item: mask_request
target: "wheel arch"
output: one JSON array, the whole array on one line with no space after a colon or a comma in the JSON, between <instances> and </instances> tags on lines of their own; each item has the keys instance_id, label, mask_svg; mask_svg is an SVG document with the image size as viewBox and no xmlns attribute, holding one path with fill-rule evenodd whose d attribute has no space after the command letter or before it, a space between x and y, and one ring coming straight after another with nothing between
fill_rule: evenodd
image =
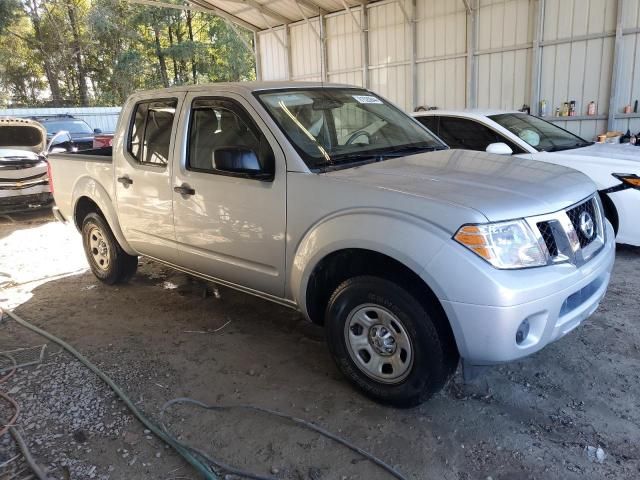
<instances>
[{"instance_id":1,"label":"wheel arch","mask_svg":"<svg viewBox=\"0 0 640 480\"><path fill-rule=\"evenodd\" d=\"M113 200L104 187L98 183L95 179L88 177L80 178L74 187L73 217L77 230L82 230L82 222L88 213L93 212L99 213L105 220L111 229L116 239L124 251L130 255L138 255L136 251L129 245L125 238L119 223L117 214Z\"/></svg>"},{"instance_id":2,"label":"wheel arch","mask_svg":"<svg viewBox=\"0 0 640 480\"><path fill-rule=\"evenodd\" d=\"M392 280L406 288L420 300L437 306L439 316L447 323L442 327L453 338L452 327L438 298L444 298L437 281L431 277L425 268L449 238L449 234L435 225L403 213L386 211L363 210L338 214L315 225L302 239L293 258L290 277L290 290L295 301L306 316L315 323L322 324L326 306L330 296L338 285L348 278L360 275L373 275Z\"/></svg>"},{"instance_id":3,"label":"wheel arch","mask_svg":"<svg viewBox=\"0 0 640 480\"><path fill-rule=\"evenodd\" d=\"M599 195L603 206L605 216L611 223L613 227L614 232L617 236L619 227L619 214L617 208L615 204L608 194L602 191L599 191Z\"/></svg>"}]
</instances>

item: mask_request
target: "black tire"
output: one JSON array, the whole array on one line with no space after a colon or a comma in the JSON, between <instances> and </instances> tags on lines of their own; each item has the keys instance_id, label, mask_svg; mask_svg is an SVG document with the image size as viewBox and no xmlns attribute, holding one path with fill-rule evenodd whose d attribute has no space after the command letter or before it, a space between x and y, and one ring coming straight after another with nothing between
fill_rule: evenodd
<instances>
[{"instance_id":1,"label":"black tire","mask_svg":"<svg viewBox=\"0 0 640 480\"><path fill-rule=\"evenodd\" d=\"M409 408L420 404L442 389L456 370L459 358L453 338L443 338L448 334L436 322L442 321L440 310L428 301L419 301L410 291L395 283L378 277L361 276L349 279L340 284L331 297L326 310L325 325L328 346L338 367L351 382L368 397L380 403L401 408ZM365 310L369 308L379 308L392 314L400 323L402 335L410 340L411 366L402 366L398 370L406 369L405 376L390 383L373 378L371 373L366 373L366 367L357 364L357 355L347 339L354 330L347 330L347 321L353 322L353 312ZM369 351L373 348L370 335L375 326L371 326L366 337L370 344ZM357 335L366 335L360 331Z\"/></svg>"},{"instance_id":2,"label":"black tire","mask_svg":"<svg viewBox=\"0 0 640 480\"><path fill-rule=\"evenodd\" d=\"M614 230L614 234L617 236L618 231L619 227L619 218L616 207L613 202L607 194L600 193L600 196L604 210L605 217L609 220L612 225Z\"/></svg>"},{"instance_id":3,"label":"black tire","mask_svg":"<svg viewBox=\"0 0 640 480\"><path fill-rule=\"evenodd\" d=\"M82 235L84 250L92 272L101 281L108 285L127 282L135 274L138 263L138 257L129 255L124 251L115 238L108 224L100 214L92 212L85 217L82 224ZM103 241L100 245L100 256L95 242Z\"/></svg>"}]
</instances>

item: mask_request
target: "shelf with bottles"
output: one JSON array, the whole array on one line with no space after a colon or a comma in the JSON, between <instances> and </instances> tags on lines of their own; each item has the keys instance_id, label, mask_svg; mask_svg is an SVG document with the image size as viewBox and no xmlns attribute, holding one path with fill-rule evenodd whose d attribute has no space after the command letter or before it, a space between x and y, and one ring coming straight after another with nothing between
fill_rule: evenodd
<instances>
[{"instance_id":1,"label":"shelf with bottles","mask_svg":"<svg viewBox=\"0 0 640 480\"><path fill-rule=\"evenodd\" d=\"M640 112L632 113L634 112L630 113L618 113L614 114L614 119L627 119L640 118Z\"/></svg>"},{"instance_id":2,"label":"shelf with bottles","mask_svg":"<svg viewBox=\"0 0 640 480\"><path fill-rule=\"evenodd\" d=\"M608 115L604 114L598 114L596 115L585 115L563 116L550 116L540 117L545 120L554 122L559 121L574 121L597 120L608 120Z\"/></svg>"}]
</instances>

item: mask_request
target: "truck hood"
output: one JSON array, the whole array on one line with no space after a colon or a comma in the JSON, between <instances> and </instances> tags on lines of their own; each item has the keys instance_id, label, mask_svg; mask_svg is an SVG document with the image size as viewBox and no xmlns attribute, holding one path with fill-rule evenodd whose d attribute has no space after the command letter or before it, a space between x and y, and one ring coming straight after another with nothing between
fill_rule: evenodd
<instances>
[{"instance_id":1,"label":"truck hood","mask_svg":"<svg viewBox=\"0 0 640 480\"><path fill-rule=\"evenodd\" d=\"M443 150L387 160L358 167L329 172L327 176L359 183L383 190L388 190L418 197L451 203L478 211L490 221L497 221L545 214L563 209L582 200L595 192L595 184L587 177L578 171L553 164L466 150Z\"/></svg>"},{"instance_id":2,"label":"truck hood","mask_svg":"<svg viewBox=\"0 0 640 480\"><path fill-rule=\"evenodd\" d=\"M40 154L44 152L46 147L47 136L45 128L39 123L33 120L13 118L0 118L0 149L16 150L30 152L34 154Z\"/></svg>"}]
</instances>

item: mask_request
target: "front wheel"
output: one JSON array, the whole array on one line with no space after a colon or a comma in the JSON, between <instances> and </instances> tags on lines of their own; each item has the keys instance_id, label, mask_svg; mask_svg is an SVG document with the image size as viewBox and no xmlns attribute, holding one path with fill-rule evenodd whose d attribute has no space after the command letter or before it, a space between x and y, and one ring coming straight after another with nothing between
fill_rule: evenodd
<instances>
[{"instance_id":1,"label":"front wheel","mask_svg":"<svg viewBox=\"0 0 640 480\"><path fill-rule=\"evenodd\" d=\"M84 250L91 269L94 274L98 279L107 284L124 283L132 277L137 268L138 257L127 254L118 243L104 218L96 213L89 213L85 218L82 225L82 234Z\"/></svg>"},{"instance_id":2,"label":"front wheel","mask_svg":"<svg viewBox=\"0 0 640 480\"><path fill-rule=\"evenodd\" d=\"M428 307L428 302L420 302L409 291L394 283L377 277L362 276L347 280L340 285L331 296L326 312L325 326L329 348L339 369L366 395L381 403L403 408L415 406L427 400L444 386L455 369L458 359L457 351L451 348L452 342L441 335L436 325L438 309Z\"/></svg>"}]
</instances>

